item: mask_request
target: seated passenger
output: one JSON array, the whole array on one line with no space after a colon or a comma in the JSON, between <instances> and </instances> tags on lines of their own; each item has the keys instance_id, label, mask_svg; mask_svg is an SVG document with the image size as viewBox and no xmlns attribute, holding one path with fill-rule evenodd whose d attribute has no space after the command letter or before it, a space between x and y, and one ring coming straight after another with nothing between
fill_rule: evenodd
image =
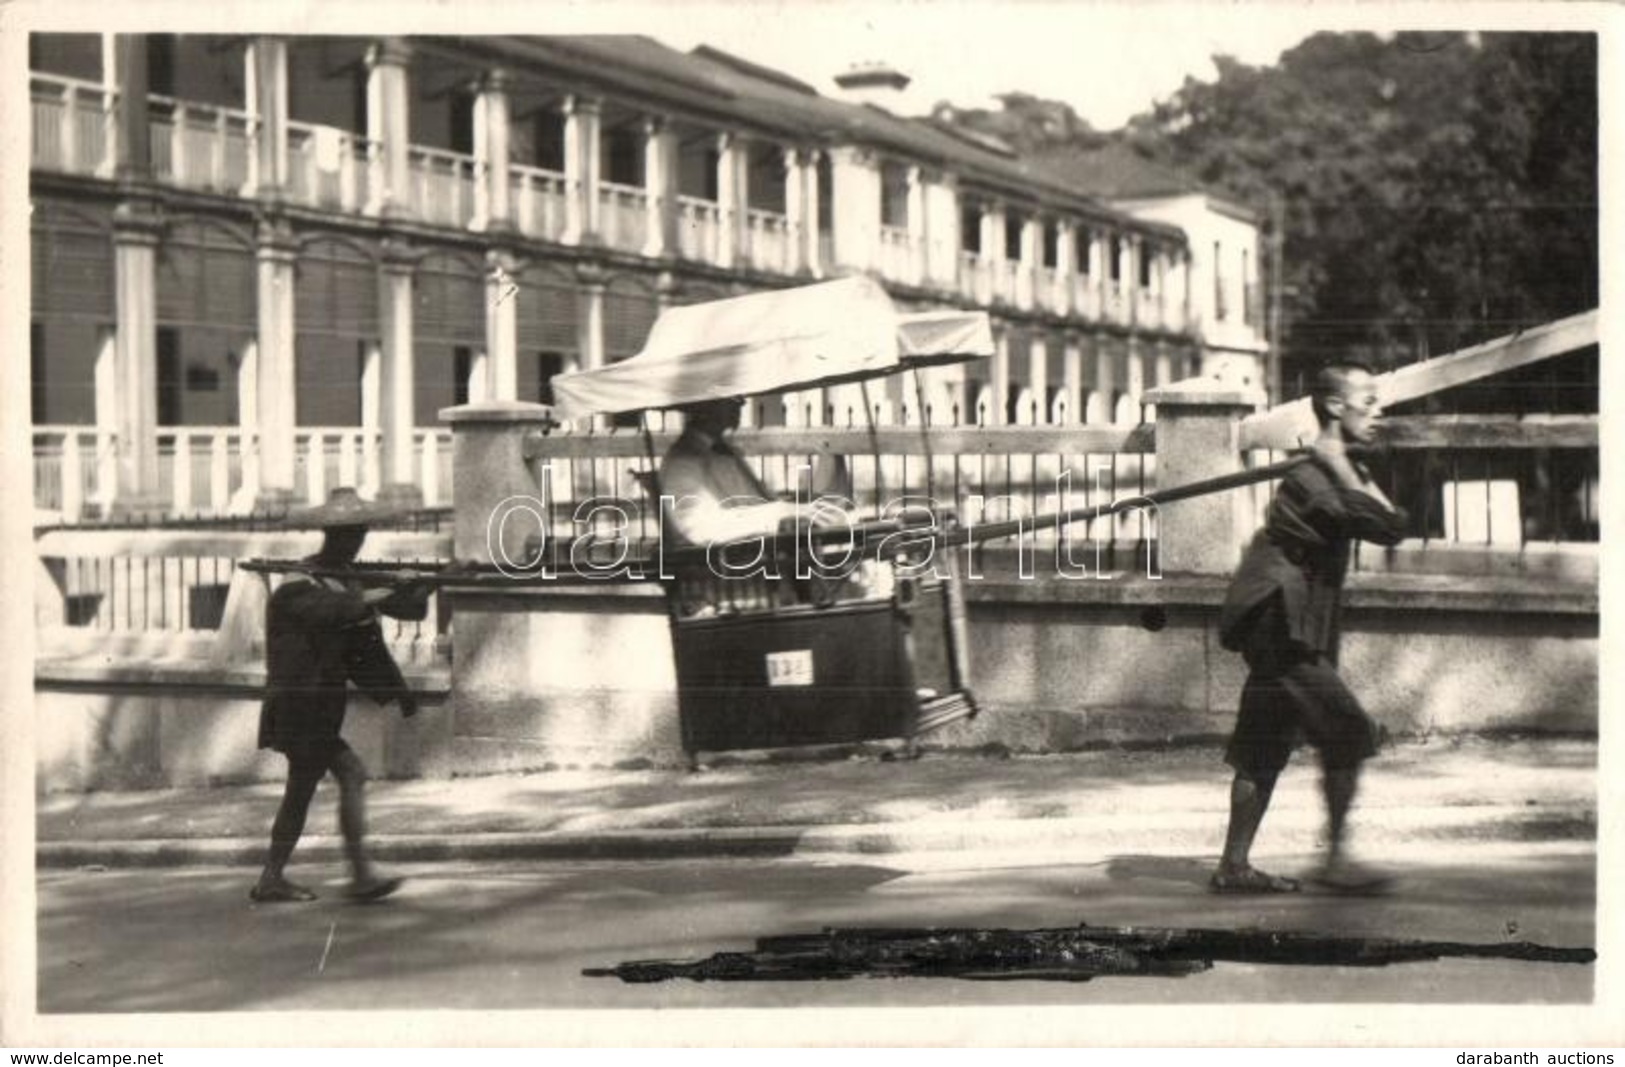
<instances>
[{"instance_id":1,"label":"seated passenger","mask_svg":"<svg viewBox=\"0 0 1625 1067\"><path fill-rule=\"evenodd\" d=\"M718 543L755 536L775 534L786 520L795 521L798 512L794 503L774 497L724 435L738 427L742 402L736 398L697 403L680 409L686 417L684 430L665 455L660 470L660 492L673 498L672 518L681 537L694 544Z\"/></svg>"}]
</instances>

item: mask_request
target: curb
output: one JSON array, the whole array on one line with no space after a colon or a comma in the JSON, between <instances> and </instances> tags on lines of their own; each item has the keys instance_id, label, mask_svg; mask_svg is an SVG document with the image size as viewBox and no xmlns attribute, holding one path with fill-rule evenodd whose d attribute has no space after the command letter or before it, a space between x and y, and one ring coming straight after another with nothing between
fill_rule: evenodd
<instances>
[{"instance_id":1,"label":"curb","mask_svg":"<svg viewBox=\"0 0 1625 1067\"><path fill-rule=\"evenodd\" d=\"M920 821L909 823L769 827L753 826L663 829L651 828L575 832L459 833L376 835L368 840L373 858L392 863L491 862L526 860L662 860L692 858L752 858L771 859L1037 849L1073 857L1143 851L1215 852L1223 832L1223 814L1204 812L1132 814L1118 812L1092 817ZM1597 829L1595 811L1588 807L1450 806L1356 811L1359 843L1377 849L1455 842L1595 844ZM132 868L257 865L264 859L264 840L239 838L64 840L38 842L36 867L57 870L87 867ZM1319 847L1320 811L1278 812L1268 829L1271 851L1312 851ZM301 862L338 863L344 856L337 837L311 835L302 840L298 855Z\"/></svg>"}]
</instances>

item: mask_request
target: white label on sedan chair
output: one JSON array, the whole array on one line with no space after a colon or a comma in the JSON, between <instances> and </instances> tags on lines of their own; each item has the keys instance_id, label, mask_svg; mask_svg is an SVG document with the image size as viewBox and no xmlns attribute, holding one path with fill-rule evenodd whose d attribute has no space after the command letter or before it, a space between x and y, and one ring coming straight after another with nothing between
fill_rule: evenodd
<instances>
[{"instance_id":1,"label":"white label on sedan chair","mask_svg":"<svg viewBox=\"0 0 1625 1067\"><path fill-rule=\"evenodd\" d=\"M813 684L813 658L811 649L780 652L771 652L766 654L768 686L809 686Z\"/></svg>"}]
</instances>

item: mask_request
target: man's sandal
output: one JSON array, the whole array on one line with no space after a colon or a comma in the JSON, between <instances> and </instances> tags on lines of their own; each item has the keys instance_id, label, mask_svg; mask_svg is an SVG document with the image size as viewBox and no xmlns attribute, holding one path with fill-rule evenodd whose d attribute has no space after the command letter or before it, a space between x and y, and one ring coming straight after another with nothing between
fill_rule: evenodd
<instances>
[{"instance_id":1,"label":"man's sandal","mask_svg":"<svg viewBox=\"0 0 1625 1067\"><path fill-rule=\"evenodd\" d=\"M1210 891L1220 894L1251 895L1278 894L1298 892L1301 887L1298 880L1282 876L1275 876L1251 867L1238 870L1215 870L1209 881Z\"/></svg>"},{"instance_id":2,"label":"man's sandal","mask_svg":"<svg viewBox=\"0 0 1625 1067\"><path fill-rule=\"evenodd\" d=\"M255 903L288 903L313 901L318 899L317 894L307 888L288 881L280 881L275 883L257 884L249 891L249 899Z\"/></svg>"}]
</instances>

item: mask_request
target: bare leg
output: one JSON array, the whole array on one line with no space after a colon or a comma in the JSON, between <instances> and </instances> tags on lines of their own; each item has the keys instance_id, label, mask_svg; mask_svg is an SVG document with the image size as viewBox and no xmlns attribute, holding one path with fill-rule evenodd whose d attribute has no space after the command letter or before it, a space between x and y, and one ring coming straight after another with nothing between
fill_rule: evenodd
<instances>
[{"instance_id":1,"label":"bare leg","mask_svg":"<svg viewBox=\"0 0 1625 1067\"><path fill-rule=\"evenodd\" d=\"M1346 853L1346 832L1347 818L1357 791L1359 764L1348 767L1323 768L1323 789L1328 811L1328 847L1325 865L1315 877L1315 881L1334 891L1350 893L1379 893L1389 888L1393 881L1392 876L1349 859Z\"/></svg>"},{"instance_id":2,"label":"bare leg","mask_svg":"<svg viewBox=\"0 0 1625 1067\"><path fill-rule=\"evenodd\" d=\"M347 858L352 870L352 880L346 895L353 901L370 901L380 899L394 892L401 884L401 879L380 877L376 872L365 849L365 785L367 778L365 767L354 753L346 748L335 761L333 769L340 783L340 826Z\"/></svg>"},{"instance_id":3,"label":"bare leg","mask_svg":"<svg viewBox=\"0 0 1625 1067\"><path fill-rule=\"evenodd\" d=\"M268 902L298 901L315 899L314 893L287 880L284 872L301 836L318 783L325 772L324 767L290 759L285 791L271 830L271 842L263 870L250 898Z\"/></svg>"},{"instance_id":4,"label":"bare leg","mask_svg":"<svg viewBox=\"0 0 1625 1067\"><path fill-rule=\"evenodd\" d=\"M1273 795L1277 777L1251 778L1238 772L1232 783L1230 816L1223 854L1209 885L1214 891L1224 893L1276 893L1296 891L1300 886L1296 880L1268 874L1251 867L1250 850Z\"/></svg>"},{"instance_id":5,"label":"bare leg","mask_svg":"<svg viewBox=\"0 0 1625 1067\"><path fill-rule=\"evenodd\" d=\"M373 882L373 870L365 850L365 786L367 779L365 767L354 753L346 749L335 760L332 768L339 785L339 824L346 856L351 868L353 882L358 885Z\"/></svg>"},{"instance_id":6,"label":"bare leg","mask_svg":"<svg viewBox=\"0 0 1625 1067\"><path fill-rule=\"evenodd\" d=\"M1240 871L1248 868L1251 848L1272 797L1276 779L1251 779L1238 772L1232 782L1230 800L1230 817L1220 866L1222 870Z\"/></svg>"},{"instance_id":7,"label":"bare leg","mask_svg":"<svg viewBox=\"0 0 1625 1067\"><path fill-rule=\"evenodd\" d=\"M1359 768L1357 764L1346 768L1324 768L1322 782L1328 815L1328 864L1340 863L1343 856L1347 817L1357 791Z\"/></svg>"}]
</instances>

